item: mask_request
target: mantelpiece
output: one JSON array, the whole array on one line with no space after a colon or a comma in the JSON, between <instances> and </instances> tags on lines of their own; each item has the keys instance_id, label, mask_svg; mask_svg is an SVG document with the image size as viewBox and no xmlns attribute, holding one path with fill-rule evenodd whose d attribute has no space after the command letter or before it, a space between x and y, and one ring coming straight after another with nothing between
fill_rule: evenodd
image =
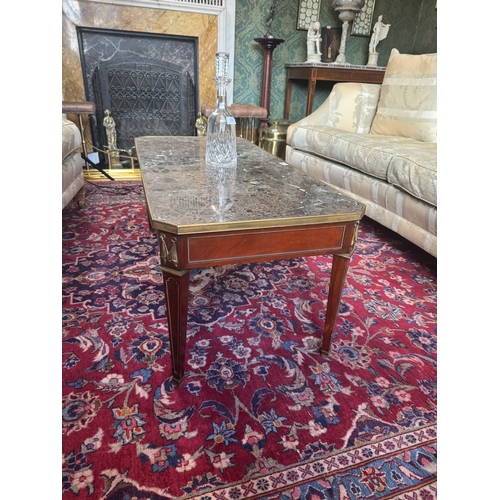
<instances>
[{"instance_id":1,"label":"mantelpiece","mask_svg":"<svg viewBox=\"0 0 500 500\"><path fill-rule=\"evenodd\" d=\"M216 15L218 23L218 50L230 53L229 78L234 81L235 12L236 0L80 0L91 3L100 3L165 10L202 14ZM233 94L233 85L230 83L227 90L228 102L231 103Z\"/></svg>"}]
</instances>

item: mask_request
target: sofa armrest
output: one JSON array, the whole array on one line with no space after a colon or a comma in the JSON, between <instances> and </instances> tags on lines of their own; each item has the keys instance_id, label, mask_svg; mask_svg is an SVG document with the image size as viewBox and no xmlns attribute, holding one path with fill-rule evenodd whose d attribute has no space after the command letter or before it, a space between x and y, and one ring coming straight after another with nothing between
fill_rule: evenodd
<instances>
[{"instance_id":1,"label":"sofa armrest","mask_svg":"<svg viewBox=\"0 0 500 500\"><path fill-rule=\"evenodd\" d=\"M330 126L345 131L357 133L369 133L377 108L380 95L381 84L353 83L336 83L329 96L316 110L306 117L299 121L289 126L287 133L287 144L290 144L291 138L295 130L301 126Z\"/></svg>"},{"instance_id":2,"label":"sofa armrest","mask_svg":"<svg viewBox=\"0 0 500 500\"><path fill-rule=\"evenodd\" d=\"M62 161L63 163L68 159L74 155L80 150L82 142L80 132L77 126L71 121L63 117L62 120Z\"/></svg>"}]
</instances>

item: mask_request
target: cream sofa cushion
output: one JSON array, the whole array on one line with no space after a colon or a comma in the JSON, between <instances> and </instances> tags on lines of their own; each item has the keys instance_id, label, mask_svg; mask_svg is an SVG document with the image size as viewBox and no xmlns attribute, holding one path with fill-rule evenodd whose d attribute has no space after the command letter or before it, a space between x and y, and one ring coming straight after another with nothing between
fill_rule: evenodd
<instances>
[{"instance_id":1,"label":"cream sofa cushion","mask_svg":"<svg viewBox=\"0 0 500 500\"><path fill-rule=\"evenodd\" d=\"M356 170L370 175L376 178L388 181L427 203L437 206L437 143L427 143L406 137L384 136L378 136L371 134L358 134L327 126L301 125L295 129L289 141L289 145L296 149L313 154L331 161L339 162Z\"/></svg>"},{"instance_id":2,"label":"cream sofa cushion","mask_svg":"<svg viewBox=\"0 0 500 500\"><path fill-rule=\"evenodd\" d=\"M380 84L374 84L352 83L339 83L335 84L328 98L313 112L298 122L291 124L287 130L287 144L291 141L296 129L310 124L315 126L318 125L333 127L338 130L355 133L369 133L376 111L380 95Z\"/></svg>"},{"instance_id":3,"label":"cream sofa cushion","mask_svg":"<svg viewBox=\"0 0 500 500\"><path fill-rule=\"evenodd\" d=\"M380 95L380 85L376 84L350 83L337 83L335 86L335 91L330 94L329 103L329 121L324 125L329 125L341 130L356 133L369 133L377 108Z\"/></svg>"},{"instance_id":4,"label":"cream sofa cushion","mask_svg":"<svg viewBox=\"0 0 500 500\"><path fill-rule=\"evenodd\" d=\"M437 143L437 54L410 55L406 54L400 54L397 49L392 49L382 85L379 105L371 129L371 134L406 137L425 142Z\"/></svg>"},{"instance_id":5,"label":"cream sofa cushion","mask_svg":"<svg viewBox=\"0 0 500 500\"><path fill-rule=\"evenodd\" d=\"M286 150L286 161L314 177L322 180L332 185L342 193L366 205L366 215L376 221L417 245L432 255L437 257L437 208L417 199L393 186L383 181L356 171L344 166L305 152L293 149L289 145Z\"/></svg>"}]
</instances>

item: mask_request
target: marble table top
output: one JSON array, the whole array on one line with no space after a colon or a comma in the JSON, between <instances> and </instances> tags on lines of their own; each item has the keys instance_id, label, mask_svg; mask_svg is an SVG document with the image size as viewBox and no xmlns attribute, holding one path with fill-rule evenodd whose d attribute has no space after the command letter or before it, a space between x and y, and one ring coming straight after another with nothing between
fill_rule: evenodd
<instances>
[{"instance_id":1,"label":"marble table top","mask_svg":"<svg viewBox=\"0 0 500 500\"><path fill-rule=\"evenodd\" d=\"M135 141L146 199L153 227L180 234L200 232L313 224L326 222L359 220L364 214L365 206L341 193L326 183L318 180L243 139L237 138L237 167L231 171L223 169L211 169L205 166L205 137L168 136L164 137L137 137Z\"/></svg>"}]
</instances>

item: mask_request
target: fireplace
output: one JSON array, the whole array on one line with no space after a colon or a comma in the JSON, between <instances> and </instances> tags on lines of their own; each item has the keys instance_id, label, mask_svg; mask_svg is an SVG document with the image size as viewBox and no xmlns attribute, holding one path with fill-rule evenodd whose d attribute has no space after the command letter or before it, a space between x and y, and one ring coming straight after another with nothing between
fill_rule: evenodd
<instances>
[{"instance_id":1,"label":"fireplace","mask_svg":"<svg viewBox=\"0 0 500 500\"><path fill-rule=\"evenodd\" d=\"M63 100L74 101L87 101L89 82L82 66L78 29L85 28L100 30L112 30L184 37L194 37L198 40L197 53L198 63L196 77L193 73L193 82L197 91L198 110L204 105L212 105L215 100L215 87L212 79L215 75L215 52L220 51L228 52L233 56L234 49L235 0L220 0L216 6L212 0L62 0L62 92ZM88 145L93 145L93 139L91 135L91 116L82 115L84 135ZM134 175L129 168L112 175L128 178ZM232 91L233 81L228 87L228 103L232 102ZM230 58L230 76L234 81L232 58ZM71 115L67 116L78 124L78 117ZM90 178L100 178L100 176L88 175L87 169L84 174Z\"/></svg>"},{"instance_id":2,"label":"fireplace","mask_svg":"<svg viewBox=\"0 0 500 500\"><path fill-rule=\"evenodd\" d=\"M194 37L157 34L116 30L77 27L86 99L96 103L96 114L90 120L91 135L94 146L101 151L108 145L103 123L108 108L116 124L117 148L127 151L133 147L135 137L146 135L195 135L195 125L198 90L198 39ZM105 155L101 154L101 159L105 161Z\"/></svg>"}]
</instances>

